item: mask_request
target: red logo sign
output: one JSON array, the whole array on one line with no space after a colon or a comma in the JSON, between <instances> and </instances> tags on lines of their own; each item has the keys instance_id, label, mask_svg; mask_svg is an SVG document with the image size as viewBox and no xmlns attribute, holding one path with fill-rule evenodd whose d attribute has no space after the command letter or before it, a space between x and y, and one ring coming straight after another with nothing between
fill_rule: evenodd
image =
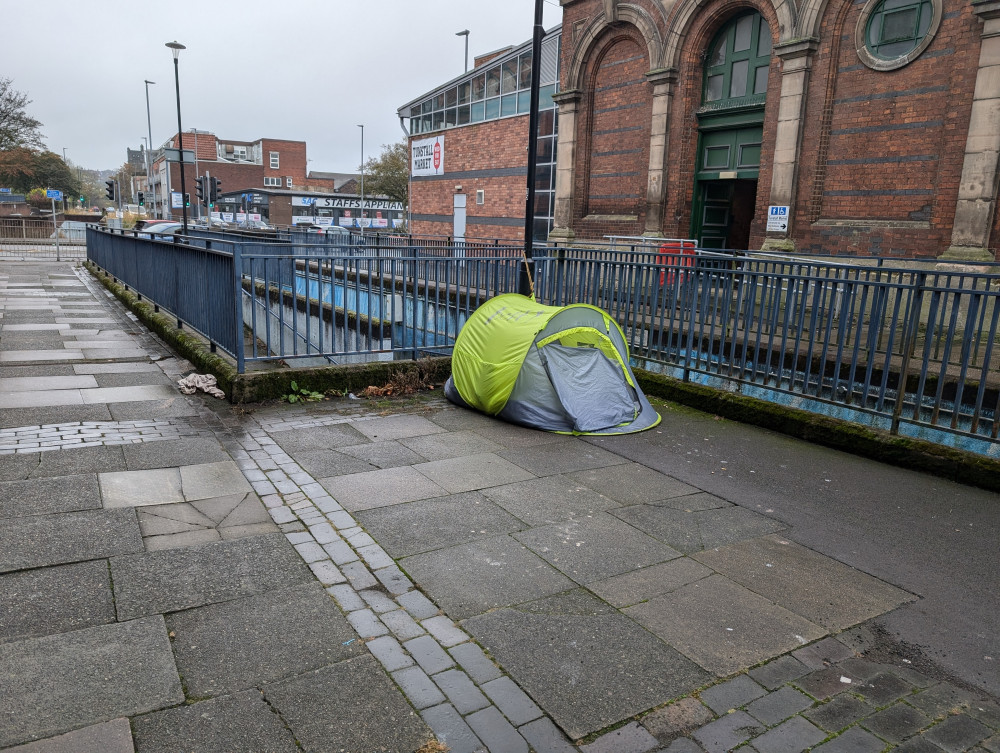
<instances>
[{"instance_id":1,"label":"red logo sign","mask_svg":"<svg viewBox=\"0 0 1000 753\"><path fill-rule=\"evenodd\" d=\"M441 146L439 141L436 141L434 145L433 152L433 163L435 170L440 169L441 161Z\"/></svg>"}]
</instances>

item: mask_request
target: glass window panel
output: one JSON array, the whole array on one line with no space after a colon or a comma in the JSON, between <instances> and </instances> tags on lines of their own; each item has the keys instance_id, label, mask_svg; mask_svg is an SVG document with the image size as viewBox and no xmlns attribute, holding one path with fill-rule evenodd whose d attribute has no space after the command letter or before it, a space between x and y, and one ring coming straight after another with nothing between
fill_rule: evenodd
<instances>
[{"instance_id":1,"label":"glass window panel","mask_svg":"<svg viewBox=\"0 0 1000 753\"><path fill-rule=\"evenodd\" d=\"M730 97L743 97L746 93L749 64L749 60L742 60L733 63L731 77Z\"/></svg>"},{"instance_id":2,"label":"glass window panel","mask_svg":"<svg viewBox=\"0 0 1000 753\"><path fill-rule=\"evenodd\" d=\"M486 73L486 97L498 96L500 92L500 71L499 67L495 67Z\"/></svg>"},{"instance_id":3,"label":"glass window panel","mask_svg":"<svg viewBox=\"0 0 1000 753\"><path fill-rule=\"evenodd\" d=\"M730 191L730 184L723 182L711 183L704 184L705 188L704 198L707 200L723 200L728 202L731 198Z\"/></svg>"},{"instance_id":4,"label":"glass window panel","mask_svg":"<svg viewBox=\"0 0 1000 753\"><path fill-rule=\"evenodd\" d=\"M410 126L410 134L412 135L420 133L419 129L420 123L419 119L415 118L411 119Z\"/></svg>"},{"instance_id":5,"label":"glass window panel","mask_svg":"<svg viewBox=\"0 0 1000 753\"><path fill-rule=\"evenodd\" d=\"M869 48L873 50L877 50L880 39L880 35L882 18L880 14L877 14L873 16L868 28L867 43Z\"/></svg>"},{"instance_id":6,"label":"glass window panel","mask_svg":"<svg viewBox=\"0 0 1000 753\"><path fill-rule=\"evenodd\" d=\"M742 168L749 167L760 167L761 144L748 144L739 145L739 156L738 167Z\"/></svg>"},{"instance_id":7,"label":"glass window panel","mask_svg":"<svg viewBox=\"0 0 1000 753\"><path fill-rule=\"evenodd\" d=\"M485 75L480 75L472 79L471 83L472 91L472 101L479 101L485 98Z\"/></svg>"},{"instance_id":8,"label":"glass window panel","mask_svg":"<svg viewBox=\"0 0 1000 753\"><path fill-rule=\"evenodd\" d=\"M546 86L540 87L539 92L539 109L541 110L555 107L552 98L555 93L556 84L551 84Z\"/></svg>"},{"instance_id":9,"label":"glass window panel","mask_svg":"<svg viewBox=\"0 0 1000 753\"><path fill-rule=\"evenodd\" d=\"M880 10L875 12L886 11L914 4L912 0L886 0L884 1Z\"/></svg>"},{"instance_id":10,"label":"glass window panel","mask_svg":"<svg viewBox=\"0 0 1000 753\"><path fill-rule=\"evenodd\" d=\"M554 130L554 110L546 110L539 113L538 130L538 135L542 136L551 135Z\"/></svg>"},{"instance_id":11,"label":"glass window panel","mask_svg":"<svg viewBox=\"0 0 1000 753\"><path fill-rule=\"evenodd\" d=\"M486 105L485 116L488 121L499 117L500 109L500 102L499 98L487 99L484 105Z\"/></svg>"},{"instance_id":12,"label":"glass window panel","mask_svg":"<svg viewBox=\"0 0 1000 753\"><path fill-rule=\"evenodd\" d=\"M915 37L917 16L917 9L913 7L885 14L882 29L882 41L894 41L904 39L911 39Z\"/></svg>"},{"instance_id":13,"label":"glass window panel","mask_svg":"<svg viewBox=\"0 0 1000 753\"><path fill-rule=\"evenodd\" d=\"M721 146L709 146L705 148L704 162L703 169L716 170L720 170L728 168L730 159L730 147L726 144Z\"/></svg>"},{"instance_id":14,"label":"glass window panel","mask_svg":"<svg viewBox=\"0 0 1000 753\"><path fill-rule=\"evenodd\" d=\"M726 61L726 35L724 35L716 42L715 46L709 55L708 64L711 67L724 64Z\"/></svg>"},{"instance_id":15,"label":"glass window panel","mask_svg":"<svg viewBox=\"0 0 1000 753\"><path fill-rule=\"evenodd\" d=\"M470 82L466 82L458 86L458 104L468 104L471 100L471 86Z\"/></svg>"},{"instance_id":16,"label":"glass window panel","mask_svg":"<svg viewBox=\"0 0 1000 753\"><path fill-rule=\"evenodd\" d=\"M548 216L550 213L550 198L551 194L547 191L540 191L535 193L535 215L539 217L544 216Z\"/></svg>"},{"instance_id":17,"label":"glass window panel","mask_svg":"<svg viewBox=\"0 0 1000 753\"><path fill-rule=\"evenodd\" d=\"M444 127L454 127L457 123L457 112L456 108L450 108L445 111L445 118Z\"/></svg>"},{"instance_id":18,"label":"glass window panel","mask_svg":"<svg viewBox=\"0 0 1000 753\"><path fill-rule=\"evenodd\" d=\"M411 116L417 116L419 115L421 111L421 107L420 105L416 105L411 108L411 113L410 111Z\"/></svg>"},{"instance_id":19,"label":"glass window panel","mask_svg":"<svg viewBox=\"0 0 1000 753\"><path fill-rule=\"evenodd\" d=\"M538 139L536 159L536 165L544 163L551 163L553 160L553 149L554 137L543 137Z\"/></svg>"},{"instance_id":20,"label":"glass window panel","mask_svg":"<svg viewBox=\"0 0 1000 753\"><path fill-rule=\"evenodd\" d=\"M517 112L517 94L510 94L502 97L501 100L501 110L500 115L503 117L516 114Z\"/></svg>"},{"instance_id":21,"label":"glass window panel","mask_svg":"<svg viewBox=\"0 0 1000 753\"><path fill-rule=\"evenodd\" d=\"M517 111L520 113L525 113L529 112L530 106L530 90L517 92Z\"/></svg>"},{"instance_id":22,"label":"glass window panel","mask_svg":"<svg viewBox=\"0 0 1000 753\"><path fill-rule=\"evenodd\" d=\"M482 122L485 118L485 102L478 102L471 105L471 109L470 116L471 122Z\"/></svg>"},{"instance_id":23,"label":"glass window panel","mask_svg":"<svg viewBox=\"0 0 1000 753\"><path fill-rule=\"evenodd\" d=\"M728 223L728 209L724 207L705 207L703 215L704 219L703 224L716 227L725 227Z\"/></svg>"},{"instance_id":24,"label":"glass window panel","mask_svg":"<svg viewBox=\"0 0 1000 753\"><path fill-rule=\"evenodd\" d=\"M519 62L519 88L524 89L530 89L532 59L530 54L520 56Z\"/></svg>"},{"instance_id":25,"label":"glass window panel","mask_svg":"<svg viewBox=\"0 0 1000 753\"><path fill-rule=\"evenodd\" d=\"M922 39L927 34L932 18L932 9L929 3L924 2L920 8L920 22L919 20L917 35L918 39Z\"/></svg>"},{"instance_id":26,"label":"glass window panel","mask_svg":"<svg viewBox=\"0 0 1000 753\"><path fill-rule=\"evenodd\" d=\"M505 62L502 66L501 81L501 94L514 93L517 89L517 59Z\"/></svg>"},{"instance_id":27,"label":"glass window panel","mask_svg":"<svg viewBox=\"0 0 1000 753\"><path fill-rule=\"evenodd\" d=\"M433 108L432 105L432 100L428 99L422 103L421 108L421 113L427 113L431 112Z\"/></svg>"},{"instance_id":28,"label":"glass window panel","mask_svg":"<svg viewBox=\"0 0 1000 753\"><path fill-rule=\"evenodd\" d=\"M433 100L433 110L442 110L445 106L445 98L443 93L435 96Z\"/></svg>"},{"instance_id":29,"label":"glass window panel","mask_svg":"<svg viewBox=\"0 0 1000 753\"><path fill-rule=\"evenodd\" d=\"M750 15L740 18L737 22L735 32L734 46L733 51L737 52L749 50L751 46L751 39L753 27L753 23L755 16Z\"/></svg>"},{"instance_id":30,"label":"glass window panel","mask_svg":"<svg viewBox=\"0 0 1000 753\"><path fill-rule=\"evenodd\" d=\"M551 220L544 218L535 218L533 225L533 239L539 241L547 241L549 231L551 224Z\"/></svg>"},{"instance_id":31,"label":"glass window panel","mask_svg":"<svg viewBox=\"0 0 1000 753\"><path fill-rule=\"evenodd\" d=\"M456 106L457 102L457 88L451 88L446 91L445 96L445 107L452 107Z\"/></svg>"},{"instance_id":32,"label":"glass window panel","mask_svg":"<svg viewBox=\"0 0 1000 753\"><path fill-rule=\"evenodd\" d=\"M720 100L722 97L723 81L724 76L720 75L709 76L706 87L705 100L710 102Z\"/></svg>"},{"instance_id":33,"label":"glass window panel","mask_svg":"<svg viewBox=\"0 0 1000 753\"><path fill-rule=\"evenodd\" d=\"M759 34L757 50L757 57L769 56L772 51L772 41L770 31L766 22L761 17L760 21Z\"/></svg>"},{"instance_id":34,"label":"glass window panel","mask_svg":"<svg viewBox=\"0 0 1000 753\"><path fill-rule=\"evenodd\" d=\"M885 58L895 58L904 55L912 50L915 46L914 40L907 40L878 46L878 52L879 56Z\"/></svg>"},{"instance_id":35,"label":"glass window panel","mask_svg":"<svg viewBox=\"0 0 1000 753\"><path fill-rule=\"evenodd\" d=\"M553 171L550 164L540 165L542 164L536 164L536 190L551 190L551 180Z\"/></svg>"},{"instance_id":36,"label":"glass window panel","mask_svg":"<svg viewBox=\"0 0 1000 753\"><path fill-rule=\"evenodd\" d=\"M767 92L767 85L769 69L769 66L766 65L756 68L755 75L754 87L753 94L759 94Z\"/></svg>"},{"instance_id":37,"label":"glass window panel","mask_svg":"<svg viewBox=\"0 0 1000 753\"><path fill-rule=\"evenodd\" d=\"M433 114L433 129L437 130L443 127L444 121L444 111L438 111Z\"/></svg>"},{"instance_id":38,"label":"glass window panel","mask_svg":"<svg viewBox=\"0 0 1000 753\"><path fill-rule=\"evenodd\" d=\"M468 124L471 118L469 105L462 105L458 107L457 114L457 121L458 125Z\"/></svg>"},{"instance_id":39,"label":"glass window panel","mask_svg":"<svg viewBox=\"0 0 1000 753\"><path fill-rule=\"evenodd\" d=\"M432 130L432 114L427 114L422 116L421 121L421 132L424 133L428 132Z\"/></svg>"}]
</instances>

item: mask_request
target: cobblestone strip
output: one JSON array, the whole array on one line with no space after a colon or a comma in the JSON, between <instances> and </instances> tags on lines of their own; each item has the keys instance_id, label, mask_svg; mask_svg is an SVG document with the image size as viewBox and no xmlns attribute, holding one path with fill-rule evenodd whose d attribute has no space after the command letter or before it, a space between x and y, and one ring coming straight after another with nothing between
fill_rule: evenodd
<instances>
[{"instance_id":1,"label":"cobblestone strip","mask_svg":"<svg viewBox=\"0 0 1000 753\"><path fill-rule=\"evenodd\" d=\"M134 444L164 440L173 440L189 437L211 437L215 434L201 418L188 417L157 420L107 422L93 421L0 429L0 454L28 453L95 446Z\"/></svg>"},{"instance_id":2,"label":"cobblestone strip","mask_svg":"<svg viewBox=\"0 0 1000 753\"><path fill-rule=\"evenodd\" d=\"M251 430L238 439L225 439L224 444L269 511L270 515L337 603L368 647L437 736L454 753L488 750L494 753L534 750L538 753L571 753L577 750L512 679L502 673L475 642L416 588L390 557L325 490L273 441L264 430Z\"/></svg>"}]
</instances>

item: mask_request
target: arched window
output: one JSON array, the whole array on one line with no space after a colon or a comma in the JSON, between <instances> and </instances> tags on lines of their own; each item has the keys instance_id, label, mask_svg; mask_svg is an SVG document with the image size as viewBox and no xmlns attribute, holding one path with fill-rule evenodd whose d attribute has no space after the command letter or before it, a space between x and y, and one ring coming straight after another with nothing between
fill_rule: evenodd
<instances>
[{"instance_id":1,"label":"arched window","mask_svg":"<svg viewBox=\"0 0 1000 753\"><path fill-rule=\"evenodd\" d=\"M903 66L915 59L927 48L933 39L939 25L942 13L940 0L869 0L859 18L856 37L858 55L864 64L876 70L892 70Z\"/></svg>"},{"instance_id":2,"label":"arched window","mask_svg":"<svg viewBox=\"0 0 1000 753\"><path fill-rule=\"evenodd\" d=\"M740 100L740 104L747 103L747 97L762 101L766 93L772 43L769 27L760 14L753 12L733 19L721 30L709 46L706 61L703 97L703 104L712 103L716 107L724 107L732 100Z\"/></svg>"}]
</instances>

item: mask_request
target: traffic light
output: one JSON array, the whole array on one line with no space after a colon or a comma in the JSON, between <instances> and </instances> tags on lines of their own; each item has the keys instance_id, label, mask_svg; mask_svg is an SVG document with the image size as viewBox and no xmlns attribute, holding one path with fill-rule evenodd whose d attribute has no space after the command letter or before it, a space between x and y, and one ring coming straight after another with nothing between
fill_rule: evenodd
<instances>
[{"instance_id":1,"label":"traffic light","mask_svg":"<svg viewBox=\"0 0 1000 753\"><path fill-rule=\"evenodd\" d=\"M108 200L114 202L116 199L116 183L114 179L109 179L105 181L107 187L106 192L106 196Z\"/></svg>"},{"instance_id":2,"label":"traffic light","mask_svg":"<svg viewBox=\"0 0 1000 753\"><path fill-rule=\"evenodd\" d=\"M222 182L219 178L211 177L210 182L210 202L209 206L213 206L217 202Z\"/></svg>"},{"instance_id":3,"label":"traffic light","mask_svg":"<svg viewBox=\"0 0 1000 753\"><path fill-rule=\"evenodd\" d=\"M196 191L199 205L200 204L208 205L208 192L206 189L206 179L203 175L196 178Z\"/></svg>"},{"instance_id":4,"label":"traffic light","mask_svg":"<svg viewBox=\"0 0 1000 753\"><path fill-rule=\"evenodd\" d=\"M188 193L184 193L184 207L189 209L190 205L190 194Z\"/></svg>"},{"instance_id":5,"label":"traffic light","mask_svg":"<svg viewBox=\"0 0 1000 753\"><path fill-rule=\"evenodd\" d=\"M138 206L143 207L145 206L144 197L144 191L137 191L137 200Z\"/></svg>"}]
</instances>

